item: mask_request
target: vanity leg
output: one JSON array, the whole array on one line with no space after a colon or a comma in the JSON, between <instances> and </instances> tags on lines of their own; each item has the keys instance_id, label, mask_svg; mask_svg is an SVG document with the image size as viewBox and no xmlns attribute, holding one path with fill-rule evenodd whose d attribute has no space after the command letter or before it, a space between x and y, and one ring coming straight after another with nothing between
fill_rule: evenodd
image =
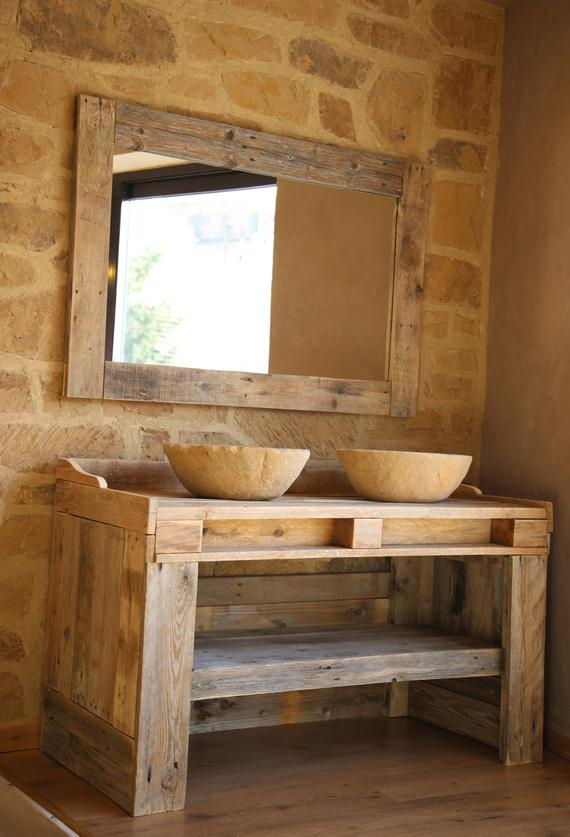
<instances>
[{"instance_id":1,"label":"vanity leg","mask_svg":"<svg viewBox=\"0 0 570 837\"><path fill-rule=\"evenodd\" d=\"M434 561L432 557L392 557L390 567L390 585L389 622L396 625L418 624L429 625L433 618L433 583ZM394 682L386 685L382 714L388 718L408 716L409 682Z\"/></svg>"},{"instance_id":2,"label":"vanity leg","mask_svg":"<svg viewBox=\"0 0 570 837\"><path fill-rule=\"evenodd\" d=\"M545 619L547 560L545 556L515 556L504 557L504 597L502 639L505 656L505 666L501 687L500 728L500 757L505 764L521 764L540 761L542 757L543 739L543 712Z\"/></svg>"},{"instance_id":3,"label":"vanity leg","mask_svg":"<svg viewBox=\"0 0 570 837\"><path fill-rule=\"evenodd\" d=\"M182 809L185 803L190 717L191 685L198 572L198 563L147 563L143 640L139 687L138 716L135 737L135 761L133 773L133 802L131 812L134 816Z\"/></svg>"}]
</instances>

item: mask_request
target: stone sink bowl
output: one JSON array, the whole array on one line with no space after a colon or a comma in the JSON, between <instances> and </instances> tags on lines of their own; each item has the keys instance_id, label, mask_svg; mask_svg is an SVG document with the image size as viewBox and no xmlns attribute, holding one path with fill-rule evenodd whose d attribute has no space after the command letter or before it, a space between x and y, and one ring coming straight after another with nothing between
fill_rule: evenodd
<instances>
[{"instance_id":1,"label":"stone sink bowl","mask_svg":"<svg viewBox=\"0 0 570 837\"><path fill-rule=\"evenodd\" d=\"M461 483L468 471L472 461L472 456L434 453L390 451L384 450L345 449L337 451L337 455L345 470L353 487L358 495L372 500L388 502L436 502L448 498Z\"/></svg>"},{"instance_id":2,"label":"stone sink bowl","mask_svg":"<svg viewBox=\"0 0 570 837\"><path fill-rule=\"evenodd\" d=\"M192 495L204 498L241 500L267 500L282 496L299 475L310 456L310 451L303 449L287 449L222 445L185 445L165 443L164 450L179 480Z\"/></svg>"}]
</instances>

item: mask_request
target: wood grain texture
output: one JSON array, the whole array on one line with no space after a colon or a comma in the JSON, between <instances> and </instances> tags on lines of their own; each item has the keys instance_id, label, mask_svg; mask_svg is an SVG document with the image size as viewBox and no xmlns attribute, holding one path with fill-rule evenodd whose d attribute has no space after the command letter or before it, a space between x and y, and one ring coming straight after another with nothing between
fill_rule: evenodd
<instances>
[{"instance_id":1,"label":"wood grain texture","mask_svg":"<svg viewBox=\"0 0 570 837\"><path fill-rule=\"evenodd\" d=\"M543 765L506 770L489 747L412 719L383 720L374 718L265 728L192 736L187 808L163 817L139 818L135 820L78 777L37 751L0 755L0 772L79 832L96 837L151 837L210 837L235 834L237 829L248 837L267 837L268 828L276 834L308 837L306 829L327 837L345 837L349 834L370 837L413 837L440 835L447 837L497 837L566 835L570 814L570 763L547 753Z\"/></svg>"},{"instance_id":2,"label":"wood grain texture","mask_svg":"<svg viewBox=\"0 0 570 837\"><path fill-rule=\"evenodd\" d=\"M195 552L200 552L202 547L202 532L203 526L201 521L189 520L191 521L171 521L159 524L156 529L155 552L155 560L160 560L160 553Z\"/></svg>"},{"instance_id":3,"label":"wood grain texture","mask_svg":"<svg viewBox=\"0 0 570 837\"><path fill-rule=\"evenodd\" d=\"M360 599L344 599L337 601L304 601L249 605L223 605L197 608L196 628L200 633L255 632L271 633L297 629L315 628L332 628L340 626L355 627L386 623L388 611L388 598L362 598Z\"/></svg>"},{"instance_id":4,"label":"wood grain texture","mask_svg":"<svg viewBox=\"0 0 570 837\"><path fill-rule=\"evenodd\" d=\"M410 717L437 725L452 732L460 734L497 748L499 744L499 709L496 705L441 687L435 683L411 683L409 689L410 694L408 710Z\"/></svg>"},{"instance_id":5,"label":"wood grain texture","mask_svg":"<svg viewBox=\"0 0 570 837\"><path fill-rule=\"evenodd\" d=\"M40 731L38 719L24 723L4 724L0 729L0 753L32 749L37 749L39 745Z\"/></svg>"},{"instance_id":6,"label":"wood grain texture","mask_svg":"<svg viewBox=\"0 0 570 837\"><path fill-rule=\"evenodd\" d=\"M81 94L78 99L73 218L70 241L68 312L65 394L70 397L99 398L103 397L105 332L107 293L112 173L116 106L113 101Z\"/></svg>"},{"instance_id":7,"label":"wood grain texture","mask_svg":"<svg viewBox=\"0 0 570 837\"><path fill-rule=\"evenodd\" d=\"M394 284L389 373L391 392L390 415L404 417L416 414L419 373L424 266L431 188L431 177L429 169L419 163L405 162L402 198L398 205L394 272L395 278Z\"/></svg>"},{"instance_id":8,"label":"wood grain texture","mask_svg":"<svg viewBox=\"0 0 570 837\"><path fill-rule=\"evenodd\" d=\"M544 659L547 561L541 557L507 556L505 560L502 638L505 655L505 668L503 676L500 714L501 720L501 758L505 764L523 764L542 760L544 700Z\"/></svg>"},{"instance_id":9,"label":"wood grain texture","mask_svg":"<svg viewBox=\"0 0 570 837\"><path fill-rule=\"evenodd\" d=\"M489 644L469 640L463 637L446 634L430 628L380 626L372 630L335 631L267 636L237 636L200 638L196 643L193 692L195 699L339 686L452 677L487 676L501 673L503 667L502 650Z\"/></svg>"},{"instance_id":10,"label":"wood grain texture","mask_svg":"<svg viewBox=\"0 0 570 837\"><path fill-rule=\"evenodd\" d=\"M116 137L117 144L126 149L164 154L193 162L199 162L261 174L380 194L398 199L402 191L403 162L398 159L285 137L186 116L119 102L117 106L117 120Z\"/></svg>"},{"instance_id":11,"label":"wood grain texture","mask_svg":"<svg viewBox=\"0 0 570 837\"><path fill-rule=\"evenodd\" d=\"M383 685L364 686L301 691L272 695L260 695L193 701L191 712L191 735L224 730L306 723L352 718L380 718L384 689Z\"/></svg>"},{"instance_id":12,"label":"wood grain texture","mask_svg":"<svg viewBox=\"0 0 570 837\"><path fill-rule=\"evenodd\" d=\"M492 523L492 530L491 535L493 542L513 547L535 547L539 550L546 550L548 545L547 521L521 520L494 520Z\"/></svg>"},{"instance_id":13,"label":"wood grain texture","mask_svg":"<svg viewBox=\"0 0 570 837\"><path fill-rule=\"evenodd\" d=\"M156 504L153 499L139 494L108 489L101 489L91 485L78 484L59 479L56 484L55 503L56 511L61 512L139 532L153 534L156 528Z\"/></svg>"},{"instance_id":14,"label":"wood grain texture","mask_svg":"<svg viewBox=\"0 0 570 837\"><path fill-rule=\"evenodd\" d=\"M334 541L340 545L349 548L358 548L362 549L367 548L373 549L381 547L382 541L383 521L378 519L348 519L344 520L337 520L334 533Z\"/></svg>"},{"instance_id":15,"label":"wood grain texture","mask_svg":"<svg viewBox=\"0 0 570 837\"><path fill-rule=\"evenodd\" d=\"M42 750L67 767L124 808L129 810L131 795L131 779L134 756L134 743L133 739L48 687L44 687L44 700L42 722Z\"/></svg>"},{"instance_id":16,"label":"wood grain texture","mask_svg":"<svg viewBox=\"0 0 570 837\"><path fill-rule=\"evenodd\" d=\"M434 563L434 600L433 623L443 629L499 643L501 638L501 628L503 600L503 592L502 563L494 564L479 560L464 562L453 560L443 560L437 557Z\"/></svg>"},{"instance_id":17,"label":"wood grain texture","mask_svg":"<svg viewBox=\"0 0 570 837\"><path fill-rule=\"evenodd\" d=\"M197 566L184 564L170 565L147 563L146 568L146 594L144 616L144 630L139 687L138 722L136 732L136 763L132 801L129 810L135 815L176 810L183 807L185 802L195 617L197 585Z\"/></svg>"},{"instance_id":18,"label":"wood grain texture","mask_svg":"<svg viewBox=\"0 0 570 837\"><path fill-rule=\"evenodd\" d=\"M108 399L175 403L216 404L231 406L379 415L388 415L390 410L390 386L388 382L382 382L273 374L216 371L182 367L136 364L107 361L105 365L104 397Z\"/></svg>"}]
</instances>

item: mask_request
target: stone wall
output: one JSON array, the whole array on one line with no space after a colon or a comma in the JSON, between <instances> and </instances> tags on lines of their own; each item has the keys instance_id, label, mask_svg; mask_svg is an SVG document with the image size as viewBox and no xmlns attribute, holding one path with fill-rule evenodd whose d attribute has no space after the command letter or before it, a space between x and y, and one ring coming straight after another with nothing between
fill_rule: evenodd
<instances>
[{"instance_id":1,"label":"stone wall","mask_svg":"<svg viewBox=\"0 0 570 837\"><path fill-rule=\"evenodd\" d=\"M317 456L331 456L336 446L381 446L471 452L478 458L484 393L485 315L495 173L502 44L502 10L476 0L89 0L2 0L0 7L0 227L4 238L0 255L0 479L0 725L16 724L37 715L49 556L54 465L57 454L100 457L160 457L163 440L225 438L271 444L309 446ZM433 162L435 177L426 283L419 411L411 420L239 409L68 401L61 398L74 101L78 92L108 96L284 134L381 152L419 156Z\"/></svg>"}]
</instances>

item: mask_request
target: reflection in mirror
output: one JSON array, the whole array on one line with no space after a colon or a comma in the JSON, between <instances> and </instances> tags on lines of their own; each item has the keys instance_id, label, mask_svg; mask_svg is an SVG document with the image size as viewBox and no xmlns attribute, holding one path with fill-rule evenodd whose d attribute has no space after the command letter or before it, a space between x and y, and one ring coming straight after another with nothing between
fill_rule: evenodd
<instances>
[{"instance_id":1,"label":"reflection in mirror","mask_svg":"<svg viewBox=\"0 0 570 837\"><path fill-rule=\"evenodd\" d=\"M115 149L110 252L110 279L106 350L108 359L141 364L162 364L211 370L291 374L370 380L386 379L393 271L396 201L387 197L194 164L161 155Z\"/></svg>"}]
</instances>

